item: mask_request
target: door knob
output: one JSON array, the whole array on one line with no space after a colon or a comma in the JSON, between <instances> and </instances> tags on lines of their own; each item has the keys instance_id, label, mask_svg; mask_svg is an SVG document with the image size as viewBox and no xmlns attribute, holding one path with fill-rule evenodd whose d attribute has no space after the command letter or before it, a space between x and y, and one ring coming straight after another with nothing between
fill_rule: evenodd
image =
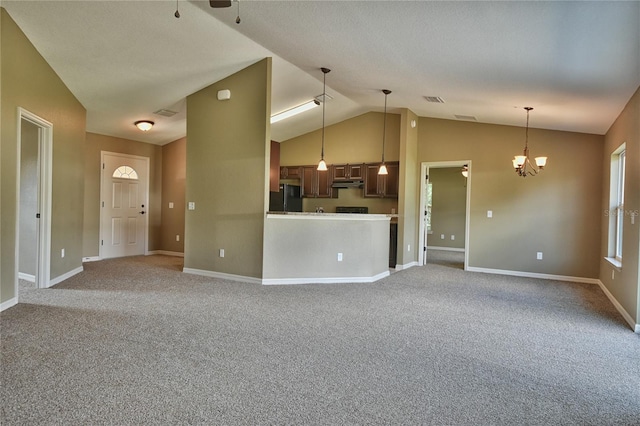
<instances>
[{"instance_id":1,"label":"door knob","mask_svg":"<svg viewBox=\"0 0 640 426\"><path fill-rule=\"evenodd\" d=\"M145 211L141 211L138 213L142 214L145 214Z\"/></svg>"}]
</instances>

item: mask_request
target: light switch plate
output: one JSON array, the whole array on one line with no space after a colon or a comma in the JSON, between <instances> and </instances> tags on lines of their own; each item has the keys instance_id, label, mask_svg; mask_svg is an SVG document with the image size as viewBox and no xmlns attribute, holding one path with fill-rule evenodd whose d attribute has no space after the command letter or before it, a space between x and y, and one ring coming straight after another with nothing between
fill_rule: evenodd
<instances>
[{"instance_id":1,"label":"light switch plate","mask_svg":"<svg viewBox=\"0 0 640 426\"><path fill-rule=\"evenodd\" d=\"M188 205L188 209L191 210L195 210L195 202L189 202Z\"/></svg>"},{"instance_id":2,"label":"light switch plate","mask_svg":"<svg viewBox=\"0 0 640 426\"><path fill-rule=\"evenodd\" d=\"M174 204L173 202L169 202L169 209L173 209L174 208Z\"/></svg>"},{"instance_id":3,"label":"light switch plate","mask_svg":"<svg viewBox=\"0 0 640 426\"><path fill-rule=\"evenodd\" d=\"M488 218L492 218L492 214L493 214L492 210L488 210L487 212L487 216Z\"/></svg>"}]
</instances>

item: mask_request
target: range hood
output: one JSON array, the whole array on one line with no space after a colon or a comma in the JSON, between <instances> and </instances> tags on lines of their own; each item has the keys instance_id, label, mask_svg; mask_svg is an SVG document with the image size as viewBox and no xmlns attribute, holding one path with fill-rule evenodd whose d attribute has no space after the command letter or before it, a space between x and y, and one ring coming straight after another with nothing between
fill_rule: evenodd
<instances>
[{"instance_id":1,"label":"range hood","mask_svg":"<svg viewBox=\"0 0 640 426\"><path fill-rule=\"evenodd\" d=\"M348 180L344 181L334 181L332 185L332 188L359 188L363 187L363 181L361 180Z\"/></svg>"}]
</instances>

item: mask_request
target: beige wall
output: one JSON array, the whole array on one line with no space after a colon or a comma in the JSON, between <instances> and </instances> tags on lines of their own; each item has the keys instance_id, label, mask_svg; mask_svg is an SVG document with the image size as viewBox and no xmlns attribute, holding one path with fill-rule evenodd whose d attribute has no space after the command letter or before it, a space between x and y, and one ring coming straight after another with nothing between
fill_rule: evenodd
<instances>
[{"instance_id":1,"label":"beige wall","mask_svg":"<svg viewBox=\"0 0 640 426\"><path fill-rule=\"evenodd\" d=\"M186 201L195 203L195 210L187 210L185 221L185 268L248 277L260 278L262 274L262 256L265 213L268 207L268 191L270 136L271 59L267 58L237 73L187 97L187 140ZM232 98L227 101L217 101L217 90L230 89ZM225 258L218 257L219 249L225 249Z\"/></svg>"},{"instance_id":2,"label":"beige wall","mask_svg":"<svg viewBox=\"0 0 640 426\"><path fill-rule=\"evenodd\" d=\"M545 155L549 157L547 168L539 176L523 178L517 176L511 166L511 159L523 150L525 133L524 128L426 118L421 118L419 125L419 162L472 160L469 244L469 266L474 267L589 278L599 277L601 212L603 136L546 130L531 128L529 132L531 156ZM540 250L545 258L541 261L536 260L536 254ZM487 218L487 210L493 210L493 218Z\"/></svg>"},{"instance_id":3,"label":"beige wall","mask_svg":"<svg viewBox=\"0 0 640 426\"><path fill-rule=\"evenodd\" d=\"M417 160L418 152L418 116L408 109L404 109L401 114L400 129L400 146L399 150L400 168L398 208L399 217L398 222L398 248L397 265L409 265L418 260L418 251L419 186L420 180L419 176L420 170Z\"/></svg>"},{"instance_id":4,"label":"beige wall","mask_svg":"<svg viewBox=\"0 0 640 426\"><path fill-rule=\"evenodd\" d=\"M432 196L433 200L431 217L432 233L427 240L428 246L464 249L465 245L466 194L467 190L466 178L462 176L460 167L453 168L430 168L429 173L429 181L432 185ZM455 239L451 240L452 234ZM444 234L444 239L440 238Z\"/></svg>"},{"instance_id":5,"label":"beige wall","mask_svg":"<svg viewBox=\"0 0 640 426\"><path fill-rule=\"evenodd\" d=\"M180 253L184 253L185 211L186 149L186 137L162 146L162 225L161 250ZM180 240L176 242L176 235L179 235ZM173 208L169 208L169 203L173 203Z\"/></svg>"},{"instance_id":6,"label":"beige wall","mask_svg":"<svg viewBox=\"0 0 640 426\"><path fill-rule=\"evenodd\" d=\"M640 244L640 218L638 214L640 210L640 89L638 89L607 133L605 139L604 154L602 160L603 173L602 200L600 216L602 226L600 250L599 255L600 273L599 278L610 292L637 324L640 324L640 283L639 278ZM623 229L623 256L622 267L619 271L603 258L609 255L608 251L609 231L609 216L605 214L609 208L610 168L611 155L622 143L626 143L626 164L625 187L625 215ZM632 215L635 215L634 224L631 224ZM615 278L611 278L614 271Z\"/></svg>"},{"instance_id":7,"label":"beige wall","mask_svg":"<svg viewBox=\"0 0 640 426\"><path fill-rule=\"evenodd\" d=\"M147 211L149 215L149 236L148 247L150 251L161 249L161 233L162 169L162 147L155 145L109 136L91 133L86 133L86 147L84 167L84 178L85 182L84 195L83 257L95 257L99 255L100 230L100 203L101 151L121 153L149 158L149 205Z\"/></svg>"},{"instance_id":8,"label":"beige wall","mask_svg":"<svg viewBox=\"0 0 640 426\"><path fill-rule=\"evenodd\" d=\"M16 269L15 247L17 206L16 202L17 160L17 108L21 107L53 124L52 218L51 229L51 279L56 278L82 266L83 199L84 195L84 150L86 119L85 109L31 44L5 10L0 8L1 29L0 46L1 65L0 82L1 91L0 138L0 225L1 233L0 302L6 302L14 298ZM65 258L61 258L60 253L63 247L66 253Z\"/></svg>"}]
</instances>

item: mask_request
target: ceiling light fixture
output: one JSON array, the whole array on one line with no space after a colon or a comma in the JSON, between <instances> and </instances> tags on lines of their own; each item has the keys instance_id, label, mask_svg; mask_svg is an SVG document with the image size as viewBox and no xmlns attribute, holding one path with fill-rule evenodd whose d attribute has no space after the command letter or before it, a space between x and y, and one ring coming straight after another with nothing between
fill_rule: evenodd
<instances>
[{"instance_id":1,"label":"ceiling light fixture","mask_svg":"<svg viewBox=\"0 0 640 426\"><path fill-rule=\"evenodd\" d=\"M317 170L322 171L326 171L327 167L326 163L324 159L324 147L325 125L325 108L326 102L322 102L323 109L322 118L323 116L322 125L322 139L321 158L318 164ZM323 73L323 99L326 99L326 74L330 72L331 70L327 68L322 67L321 70Z\"/></svg>"},{"instance_id":2,"label":"ceiling light fixture","mask_svg":"<svg viewBox=\"0 0 640 426\"><path fill-rule=\"evenodd\" d=\"M387 97L392 91L385 89L382 90L385 96L384 115L383 123L382 156L382 163L379 168L378 173L380 175L387 175L388 171L385 164L385 158L384 158L386 131L386 126L387 104Z\"/></svg>"},{"instance_id":3,"label":"ceiling light fixture","mask_svg":"<svg viewBox=\"0 0 640 426\"><path fill-rule=\"evenodd\" d=\"M140 130L145 132L150 130L153 126L155 124L153 121L145 120L139 120L134 123L135 126Z\"/></svg>"},{"instance_id":4,"label":"ceiling light fixture","mask_svg":"<svg viewBox=\"0 0 640 426\"><path fill-rule=\"evenodd\" d=\"M523 155L516 155L512 161L515 171L519 176L524 177L528 175L532 176L537 175L539 171L543 170L546 164L547 157L535 157L536 167L533 166L529 159L528 139L529 121L529 112L534 109L531 107L523 107L527 112L527 116L525 136L525 146Z\"/></svg>"},{"instance_id":5,"label":"ceiling light fixture","mask_svg":"<svg viewBox=\"0 0 640 426\"><path fill-rule=\"evenodd\" d=\"M462 168L461 172L464 177L467 178L468 178L468 165L465 164Z\"/></svg>"},{"instance_id":6,"label":"ceiling light fixture","mask_svg":"<svg viewBox=\"0 0 640 426\"><path fill-rule=\"evenodd\" d=\"M276 114L272 115L270 121L272 124L282 120L288 118L319 106L320 102L316 100L311 100L295 107Z\"/></svg>"}]
</instances>

